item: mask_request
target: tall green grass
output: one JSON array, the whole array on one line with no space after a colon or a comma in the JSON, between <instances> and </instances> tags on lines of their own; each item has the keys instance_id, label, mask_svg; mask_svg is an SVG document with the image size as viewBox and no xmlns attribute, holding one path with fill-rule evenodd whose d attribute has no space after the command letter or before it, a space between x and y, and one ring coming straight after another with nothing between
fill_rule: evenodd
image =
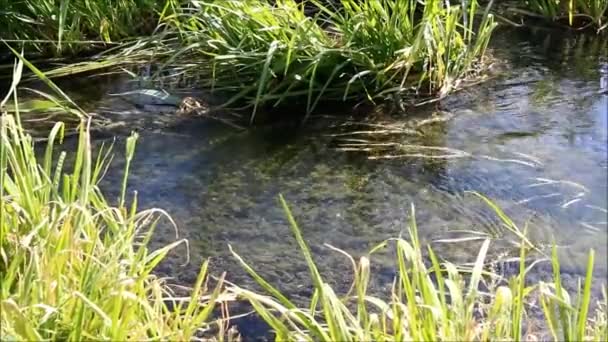
<instances>
[{"instance_id":1,"label":"tall green grass","mask_svg":"<svg viewBox=\"0 0 608 342\"><path fill-rule=\"evenodd\" d=\"M161 66L156 76L168 75L192 81L198 87L209 87L227 98L226 107L237 103L252 108L251 122L261 109L298 104L304 107L307 116L322 102L381 101L386 99L404 101L445 95L482 70L485 52L495 25L493 17L488 8L481 8L475 0L459 3L440 0L342 0L338 1L304 0L123 0L116 1L58 0L0 0L1 37L12 44L23 43L46 54L74 54L99 44L111 50L102 60L68 67L68 72L80 72L139 61L146 56L148 61L160 62ZM65 68L54 73L60 76L66 73ZM130 45L120 45L127 37ZM145 33L148 37L134 38Z\"/></svg>"},{"instance_id":2,"label":"tall green grass","mask_svg":"<svg viewBox=\"0 0 608 342\"><path fill-rule=\"evenodd\" d=\"M164 280L151 273L171 249L188 242L181 240L157 250L150 250L148 244L160 219L169 215L158 209L137 211L137 195L126 202L127 167L124 174L124 181L118 206L112 206L99 190L98 183L106 170L112 156L109 148L101 148L97 156L93 156L87 121L82 123L76 152L69 166L66 152L55 152L55 145L62 140L64 128L63 123L56 123L49 134L45 149L40 153L36 150L31 136L25 133L17 109L13 116L2 112L0 131L0 306L0 335L2 340L36 341L41 340L114 340L195 340L208 336L212 325L211 314L216 302L222 294L222 279L214 289L207 291L207 262L202 265L198 278L189 296L182 298L173 293ZM133 134L126 141L126 157L129 162L134 155L137 135ZM13 99L14 107L19 108L15 85L0 107Z\"/></svg>"},{"instance_id":3,"label":"tall green grass","mask_svg":"<svg viewBox=\"0 0 608 342\"><path fill-rule=\"evenodd\" d=\"M6 40L17 41L25 43L30 51L36 49L46 54L71 54L81 52L96 46L106 46L113 43L119 42L123 39L151 33L156 26L159 14L165 6L178 0L97 0L93 1L85 0L0 0L0 37Z\"/></svg>"},{"instance_id":4,"label":"tall green grass","mask_svg":"<svg viewBox=\"0 0 608 342\"><path fill-rule=\"evenodd\" d=\"M330 2L314 0L299 2L292 0L242 0L203 1L191 0L177 11L168 12L161 19L164 35L165 49L173 51L164 66L176 66L175 74L196 80L198 84L210 87L229 98L226 104L243 103L252 107L252 122L261 107L271 108L300 102L308 115L323 101L375 101L388 98L403 97L409 98L442 95L459 86L459 82L478 71L495 24L487 9L480 8L475 0L449 6L447 1L433 0L422 2L414 0L341 0L335 6ZM305 5L316 8L315 14L311 16Z\"/></svg>"},{"instance_id":5,"label":"tall green grass","mask_svg":"<svg viewBox=\"0 0 608 342\"><path fill-rule=\"evenodd\" d=\"M608 0L520 0L521 7L530 11L534 14L545 18L549 20L566 23L570 26L583 29L592 27L599 32L605 30L608 26Z\"/></svg>"},{"instance_id":6,"label":"tall green grass","mask_svg":"<svg viewBox=\"0 0 608 342\"><path fill-rule=\"evenodd\" d=\"M267 293L263 295L234 285L230 290L238 296L251 302L257 312L274 330L277 341L470 341L537 340L548 338L565 341L606 341L608 337L607 300L604 286L604 296L593 315L589 315L594 252L590 252L586 276L575 297L561 286L561 273L555 248L552 257L554 275L552 283L531 283L525 279L535 263L525 266L529 245L522 239L519 258L519 273L506 279L490 271L486 257L491 241L485 240L472 267L463 268L446 261L442 262L430 247L422 245L418 237L413 206L407 238L392 239L380 245L358 261L344 252L335 250L347 256L353 266L354 282L348 294L340 296L322 278L311 253L284 199L280 198L289 221L291 229L309 267L314 290L309 307L299 307L264 279L237 254L233 253L243 266ZM391 289L383 298L370 295L368 290L371 274L371 256L391 242L395 246L398 272ZM539 294L545 316L543 324L531 324L536 319L530 313L531 296Z\"/></svg>"}]
</instances>

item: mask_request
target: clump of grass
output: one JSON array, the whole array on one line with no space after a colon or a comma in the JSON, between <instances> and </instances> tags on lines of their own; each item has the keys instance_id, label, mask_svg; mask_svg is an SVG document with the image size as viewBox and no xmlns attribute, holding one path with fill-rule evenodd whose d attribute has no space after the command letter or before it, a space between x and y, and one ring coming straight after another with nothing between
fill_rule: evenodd
<instances>
[{"instance_id":1,"label":"clump of grass","mask_svg":"<svg viewBox=\"0 0 608 342\"><path fill-rule=\"evenodd\" d=\"M487 8L476 26L473 19L480 8L475 0L452 5L445 1L433 0L422 2L414 0L340 0L336 6L317 0L298 2L294 0L248 0L202 1L192 0L178 11L166 15L161 19L167 49L174 50L173 56L166 60L165 66L178 65L178 75L192 78L228 97L227 105L239 102L253 107L252 122L260 107L274 107L299 101L305 106L307 115L311 113L321 101L375 101L387 98L433 96L445 94L459 85L460 81L478 70L495 24ZM308 15L310 6L316 8L313 16Z\"/></svg>"},{"instance_id":2,"label":"clump of grass","mask_svg":"<svg viewBox=\"0 0 608 342\"><path fill-rule=\"evenodd\" d=\"M525 261L529 247L526 240L522 240L519 258L519 274L503 281L486 267L486 256L491 241L487 240L482 244L476 260L471 269L464 269L448 262L441 262L431 248L422 246L418 238L413 208L408 233L409 241L401 238L391 240L396 246L396 256L398 271L390 293L384 299L367 294L370 280L370 256L390 241L381 244L357 262L349 256L354 272L354 282L350 292L341 298L322 278L307 245L282 196L281 201L296 239L308 264L314 288L309 307L298 307L263 278L239 256L233 252L243 266L268 294L264 295L234 286L230 291L251 302L256 311L272 327L279 341L330 341L388 341L403 340L426 341L480 341L538 339L544 332L551 331L555 340L577 341L588 340L605 341L608 336L606 316L606 295L592 320L588 315L591 298L590 284L592 279L593 251L589 255L588 272L576 298L572 298L560 284L560 273L557 253L553 252L554 283L528 284L525 277L532 266L526 266ZM525 321L531 319L528 312L529 296L539 291L546 317L547 326L524 331ZM479 290L482 283L488 291ZM424 250L428 251L428 257L423 256Z\"/></svg>"},{"instance_id":3,"label":"clump of grass","mask_svg":"<svg viewBox=\"0 0 608 342\"><path fill-rule=\"evenodd\" d=\"M159 14L165 6L176 2L176 0L98 0L94 1L82 0L0 0L0 36L6 40L19 41L27 44L29 49L35 49L46 54L73 54L89 49L93 46L106 46L112 43L119 42L123 39L151 33L156 26Z\"/></svg>"},{"instance_id":4,"label":"clump of grass","mask_svg":"<svg viewBox=\"0 0 608 342\"><path fill-rule=\"evenodd\" d=\"M211 292L207 288L207 262L203 265L189 297L181 298L174 294L163 279L157 278L152 272L169 251L187 241L181 240L157 250L150 250L148 245L158 221L167 214L157 209L138 211L136 195L128 204L126 197L127 167L118 207L110 205L97 186L111 159L110 149L102 147L97 157L93 157L86 120L81 124L77 150L72 164L68 166L65 152L55 153L55 143L62 140L64 125L58 122L50 132L44 153L39 159L31 136L25 133L16 109L14 116L2 112L0 130L0 292L0 335L2 340L114 340L194 340L203 338L213 326L210 315L222 293L222 278ZM126 139L127 166L134 154L137 134ZM16 99L16 83L10 91ZM7 96L0 107L11 99Z\"/></svg>"},{"instance_id":5,"label":"clump of grass","mask_svg":"<svg viewBox=\"0 0 608 342\"><path fill-rule=\"evenodd\" d=\"M520 5L524 11L517 12L534 17L540 17L554 22L565 23L570 26L579 29L585 29L593 27L597 32L601 32L608 27L608 0L520 0Z\"/></svg>"}]
</instances>

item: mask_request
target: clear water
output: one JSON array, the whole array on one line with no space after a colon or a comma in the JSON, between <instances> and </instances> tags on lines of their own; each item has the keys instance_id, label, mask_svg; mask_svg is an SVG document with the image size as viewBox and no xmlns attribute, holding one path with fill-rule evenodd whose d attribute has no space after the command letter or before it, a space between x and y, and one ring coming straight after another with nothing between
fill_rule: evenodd
<instances>
[{"instance_id":1,"label":"clear water","mask_svg":"<svg viewBox=\"0 0 608 342\"><path fill-rule=\"evenodd\" d=\"M361 135L354 119L330 111L312 119L306 127L295 129L287 127L258 128L243 132L206 120L178 120L166 114L123 114L124 128L110 133L118 135L117 154L128 130L139 130L141 135L132 169L129 188L138 191L141 207L164 207L178 224L180 236L190 241L190 263L184 267L185 250L177 251L159 271L187 284L195 280L201 260L210 258L215 273L226 271L230 280L246 286L255 286L227 250L229 245L271 282L293 297L307 296L310 292L308 271L289 229L277 196L283 193L328 282L346 290L351 280L349 261L323 244L330 244L358 256L385 239L404 234L414 204L421 239L432 244L442 257L458 262L472 262L477 252L477 241L444 243L436 240L469 236L461 231L497 232L492 245L493 257L513 252L510 242L517 239L500 227L497 217L468 190L483 193L503 208L522 229L527 224L531 239L538 243L558 242L565 272L573 276L583 274L588 250L595 248L597 285L605 281L608 270L607 260L607 154L608 96L598 92L608 86L608 41L588 36L566 37L559 33L510 30L498 33L493 42L494 53L503 63L497 67L497 78L454 94L437 106L432 105L396 115L377 114L365 122L403 127L402 133ZM381 253L374 259L377 275L373 289L383 291L395 275L390 253ZM393 157L410 153L403 145L421 145L447 148L452 158ZM401 143L369 152L338 150L350 138L364 139L379 143ZM131 108L102 96L88 104L100 113ZM119 192L120 172L109 173L102 185L112 196ZM448 120L424 126L415 126L439 109L450 114ZM169 243L176 238L170 225L164 225L157 233L155 244ZM115 92L125 86L112 80L106 87L95 86L103 92ZM119 170L122 162L118 156L114 170ZM105 134L96 141L107 140Z\"/></svg>"}]
</instances>

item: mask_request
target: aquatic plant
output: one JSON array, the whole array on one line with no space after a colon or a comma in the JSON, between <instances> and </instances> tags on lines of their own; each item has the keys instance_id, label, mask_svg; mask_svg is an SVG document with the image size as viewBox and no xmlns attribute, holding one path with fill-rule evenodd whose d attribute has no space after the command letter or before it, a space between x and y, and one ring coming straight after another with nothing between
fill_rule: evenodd
<instances>
[{"instance_id":1,"label":"aquatic plant","mask_svg":"<svg viewBox=\"0 0 608 342\"><path fill-rule=\"evenodd\" d=\"M252 122L261 107L275 107L300 101L309 115L321 101L370 101L399 98L409 99L430 96L440 96L459 86L461 81L479 70L488 43L495 25L492 14L486 9L478 24L474 26L474 18L479 9L477 1L467 1L460 5L449 5L446 1L340 0L337 5L316 0L298 2L294 0L247 0L203 1L191 0L177 12L167 13L161 19L165 49L174 52L156 75L160 77L168 69L172 77L195 79L197 85L210 87L229 98L226 104L243 103L252 107ZM313 16L308 9L314 7Z\"/></svg>"},{"instance_id":2,"label":"aquatic plant","mask_svg":"<svg viewBox=\"0 0 608 342\"><path fill-rule=\"evenodd\" d=\"M49 54L72 54L87 50L95 46L111 46L125 38L131 38L152 32L156 26L159 12L161 12L165 5L169 6L177 0L98 0L94 1L80 0L0 0L0 35L3 39L26 44L29 51L36 50Z\"/></svg>"},{"instance_id":3,"label":"aquatic plant","mask_svg":"<svg viewBox=\"0 0 608 342\"><path fill-rule=\"evenodd\" d=\"M112 206L97 187L112 157L110 149L102 147L97 156L93 156L87 122L82 122L75 157L68 159L65 152L55 153L55 143L62 140L65 125L57 122L49 133L45 150L38 154L31 136L25 133L20 120L18 109L12 116L3 111L1 119L0 153L0 335L2 340L71 340L100 339L121 341L128 340L193 340L203 338L212 326L211 313L222 293L222 278L213 290L207 291L208 263L204 263L189 296L181 297L174 293L164 280L151 273L169 251L188 242L181 240L152 251L148 245L158 221L169 216L160 209L138 211L136 194L127 203L126 192L128 165L134 154L137 134L130 135L126 143L126 166L119 206ZM17 83L13 83L9 94L0 105L0 109L13 98L17 108ZM18 63L16 73L22 70Z\"/></svg>"},{"instance_id":4,"label":"aquatic plant","mask_svg":"<svg viewBox=\"0 0 608 342\"><path fill-rule=\"evenodd\" d=\"M429 246L423 246L418 238L415 212L412 206L407 239L401 238L389 240L374 248L357 262L347 253L330 246L334 250L345 255L353 266L354 282L349 292L343 296L338 295L328 283L324 282L298 226L282 196L281 202L296 240L308 265L314 289L309 307L299 307L264 279L234 251L233 253L247 271L267 293L261 294L235 286L229 290L251 303L259 315L269 324L280 341L388 341L403 340L426 341L449 341L540 340L545 333L555 340L574 341L605 341L608 337L606 286L603 291L603 300L599 302L594 317L589 316L594 253L590 252L584 286L578 288L576 300L562 287L560 267L555 247L551 258L554 272L553 283L531 283L525 278L536 262L526 265L529 242L523 238L520 245L519 273L506 279L493 272L487 263L486 257L491 240L485 240L472 267L464 267L441 261ZM396 258L398 272L390 292L382 298L368 294L371 272L371 256L391 243L396 246ZM535 292L539 292L545 318L543 327L528 311L530 298Z\"/></svg>"},{"instance_id":5,"label":"aquatic plant","mask_svg":"<svg viewBox=\"0 0 608 342\"><path fill-rule=\"evenodd\" d=\"M518 12L529 16L544 18L556 22L560 22L579 29L584 29L592 27L599 33L608 27L608 0L520 0L521 8L526 11L519 10Z\"/></svg>"},{"instance_id":6,"label":"aquatic plant","mask_svg":"<svg viewBox=\"0 0 608 342\"><path fill-rule=\"evenodd\" d=\"M476 0L451 5L443 0L418 1L374 0L355 1L237 0L210 1L146 0L91 3L81 0L10 1L6 1L0 20L4 23L1 36L11 44L20 43L33 46L44 53L73 54L100 44L109 50L97 60L54 70L49 75L62 75L145 61L154 61L162 64L155 76L185 79L193 82L198 87L211 87L218 95L227 96L226 107L238 103L252 108L252 121L262 107L271 108L299 103L308 115L322 102L398 100L399 102L445 95L482 70L485 51L495 25L488 8L479 8ZM157 23L156 34L136 39L138 35L152 32L151 23ZM477 13L483 13L476 22Z\"/></svg>"}]
</instances>

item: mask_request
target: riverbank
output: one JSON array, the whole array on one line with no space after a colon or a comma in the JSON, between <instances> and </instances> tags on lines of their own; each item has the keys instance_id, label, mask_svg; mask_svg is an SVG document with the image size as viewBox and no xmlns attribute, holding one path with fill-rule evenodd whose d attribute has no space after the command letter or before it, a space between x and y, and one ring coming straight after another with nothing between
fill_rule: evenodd
<instances>
[{"instance_id":1,"label":"riverbank","mask_svg":"<svg viewBox=\"0 0 608 342\"><path fill-rule=\"evenodd\" d=\"M159 16L165 7L178 2L171 0L101 1L31 0L21 1L4 0L0 2L0 37L15 47L22 47L32 56L39 55L45 57L72 57L97 51L119 47L126 40L133 40L140 36L152 34L157 24Z\"/></svg>"},{"instance_id":2,"label":"riverbank","mask_svg":"<svg viewBox=\"0 0 608 342\"><path fill-rule=\"evenodd\" d=\"M547 1L539 0L518 0L505 7L505 14L509 15L532 22L537 21L563 28L568 28L577 31L586 31L593 32L597 34L603 34L607 31L608 25L608 1L604 0L576 0L572 1L564 0L551 0Z\"/></svg>"},{"instance_id":3,"label":"riverbank","mask_svg":"<svg viewBox=\"0 0 608 342\"><path fill-rule=\"evenodd\" d=\"M495 25L493 15L473 0L460 7L436 0L421 3L414 1L342 1L339 6L329 6L321 1L308 1L307 5L316 7L316 14L311 16L309 9L294 0L271 1L265 0L215 2L199 1L168 1L158 13L158 25L151 36L131 39L102 57L107 63L93 62L87 66L73 67L74 72L127 64L147 59L157 67L150 78L157 82L178 82L209 89L226 100L223 106L247 107L252 124L260 111L296 105L305 109L292 119L306 119L320 103L339 102L351 103L392 101L405 104L442 97L465 84L479 80L488 64L485 51ZM48 31L55 33L49 40L56 41L58 45L49 47L61 53L70 13L77 13L78 1L70 5L66 1L55 26L49 26ZM117 17L114 31L104 32L102 23L92 22L89 26L101 25L100 33L80 24L72 27L79 34L79 29L110 42L112 32L119 38L133 31L121 31L122 17ZM102 15L109 10L100 5L98 21L107 22L114 17L114 12ZM153 9L156 2L148 1L139 16ZM49 75L71 73L69 65L62 72L50 71ZM21 33L15 22L9 36ZM26 44L35 40L16 38ZM126 15L136 8L125 8Z\"/></svg>"},{"instance_id":4,"label":"riverbank","mask_svg":"<svg viewBox=\"0 0 608 342\"><path fill-rule=\"evenodd\" d=\"M547 22L558 23L568 18L566 26L578 30L592 29L601 34L605 29L607 3L603 0L580 0L567 7L561 1L514 1L496 5L492 2L464 1L462 6L433 0L422 4L415 1L335 1L257 0L216 2L212 1L146 0L139 3L121 2L116 7L102 1L91 7L78 1L10 2L1 20L7 23L2 36L15 47L23 46L30 55L71 57L98 52L93 61L70 63L46 72L52 77L142 65L155 66L147 75L140 75L157 85L168 84L210 89L215 97L223 99L222 107L238 108L249 115L251 123L286 119L277 112L290 112L289 119L301 120L309 117L321 103L379 104L388 102L401 109L424 102L439 100L451 92L484 81L493 61L486 48L497 23L493 13L498 14L498 22L524 25L524 18L543 19Z\"/></svg>"}]
</instances>

